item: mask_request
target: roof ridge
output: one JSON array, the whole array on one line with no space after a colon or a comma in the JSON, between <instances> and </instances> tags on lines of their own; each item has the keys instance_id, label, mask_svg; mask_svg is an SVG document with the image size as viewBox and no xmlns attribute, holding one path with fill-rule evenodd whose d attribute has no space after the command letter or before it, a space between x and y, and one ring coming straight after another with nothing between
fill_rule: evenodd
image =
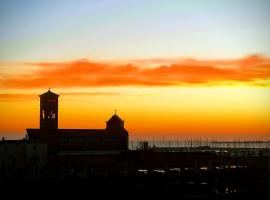
<instances>
[{"instance_id":1,"label":"roof ridge","mask_svg":"<svg viewBox=\"0 0 270 200\"><path fill-rule=\"evenodd\" d=\"M116 114L115 114L107 121L110 121L114 119L121 120L119 121L125 122Z\"/></svg>"},{"instance_id":2,"label":"roof ridge","mask_svg":"<svg viewBox=\"0 0 270 200\"><path fill-rule=\"evenodd\" d=\"M51 91L49 87L49 90L46 92L38 96L41 96L39 97L44 96L57 96L57 97L61 96Z\"/></svg>"}]
</instances>

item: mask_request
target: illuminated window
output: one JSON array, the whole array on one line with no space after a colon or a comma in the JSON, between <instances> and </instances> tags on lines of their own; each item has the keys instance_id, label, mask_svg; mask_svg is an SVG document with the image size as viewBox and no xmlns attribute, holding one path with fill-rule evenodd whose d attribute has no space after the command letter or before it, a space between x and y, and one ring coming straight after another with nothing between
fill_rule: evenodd
<instances>
[{"instance_id":1,"label":"illuminated window","mask_svg":"<svg viewBox=\"0 0 270 200\"><path fill-rule=\"evenodd\" d=\"M52 109L48 117L48 118L55 119L56 117L56 115L53 111Z\"/></svg>"},{"instance_id":2,"label":"illuminated window","mask_svg":"<svg viewBox=\"0 0 270 200\"><path fill-rule=\"evenodd\" d=\"M42 119L45 119L45 113L43 109L42 112Z\"/></svg>"}]
</instances>

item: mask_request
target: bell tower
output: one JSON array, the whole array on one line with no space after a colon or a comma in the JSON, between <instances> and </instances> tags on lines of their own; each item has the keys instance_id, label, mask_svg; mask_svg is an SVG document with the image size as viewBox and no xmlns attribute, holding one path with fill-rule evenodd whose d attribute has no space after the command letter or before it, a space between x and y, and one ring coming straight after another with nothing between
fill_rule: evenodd
<instances>
[{"instance_id":1,"label":"bell tower","mask_svg":"<svg viewBox=\"0 0 270 200\"><path fill-rule=\"evenodd\" d=\"M40 95L39 94L40 100L40 129L42 129L53 130L58 129L58 99L59 95L52 92L51 93L50 88L47 92Z\"/></svg>"}]
</instances>

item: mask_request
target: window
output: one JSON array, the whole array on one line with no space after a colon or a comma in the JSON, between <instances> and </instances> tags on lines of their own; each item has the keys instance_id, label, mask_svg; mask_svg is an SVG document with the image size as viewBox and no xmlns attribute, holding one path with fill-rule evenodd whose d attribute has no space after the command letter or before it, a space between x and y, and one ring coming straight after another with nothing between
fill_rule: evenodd
<instances>
[{"instance_id":1,"label":"window","mask_svg":"<svg viewBox=\"0 0 270 200\"><path fill-rule=\"evenodd\" d=\"M48 118L55 119L56 117L56 115L53 110L51 110L49 115Z\"/></svg>"},{"instance_id":2,"label":"window","mask_svg":"<svg viewBox=\"0 0 270 200\"><path fill-rule=\"evenodd\" d=\"M42 119L45 119L45 112L46 111L42 110Z\"/></svg>"}]
</instances>

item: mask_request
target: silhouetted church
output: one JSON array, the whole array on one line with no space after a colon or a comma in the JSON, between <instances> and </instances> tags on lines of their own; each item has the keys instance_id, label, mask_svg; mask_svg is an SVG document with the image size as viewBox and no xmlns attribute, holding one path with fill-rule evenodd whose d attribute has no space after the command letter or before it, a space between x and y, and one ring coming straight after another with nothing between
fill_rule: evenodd
<instances>
[{"instance_id":1,"label":"silhouetted church","mask_svg":"<svg viewBox=\"0 0 270 200\"><path fill-rule=\"evenodd\" d=\"M124 121L120 117L115 114L106 122L106 129L58 129L58 99L59 95L52 92L51 93L50 89L45 93L40 95L40 129L26 129L27 133L27 138L31 143L31 141L40 142L48 144L48 149L51 150L114 150L123 150L128 149L128 133L124 126Z\"/></svg>"}]
</instances>

